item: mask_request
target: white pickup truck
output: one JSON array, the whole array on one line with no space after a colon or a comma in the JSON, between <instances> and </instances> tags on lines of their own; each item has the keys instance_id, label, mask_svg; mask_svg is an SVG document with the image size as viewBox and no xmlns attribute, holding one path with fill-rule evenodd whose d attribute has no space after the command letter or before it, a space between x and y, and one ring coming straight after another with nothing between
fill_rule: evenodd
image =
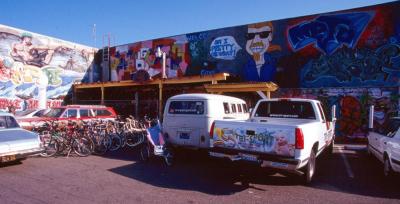
<instances>
[{"instance_id":1,"label":"white pickup truck","mask_svg":"<svg viewBox=\"0 0 400 204\"><path fill-rule=\"evenodd\" d=\"M240 160L244 160L256 162L263 167L267 167L284 170L304 176L305 183L311 183L315 171L316 159L325 148L333 152L334 138L334 123L335 119L333 114L333 121L328 121L326 115L320 102L316 100L288 98L283 98L279 99L262 99L257 103L248 120L244 121L237 121L215 120L210 131L210 146L209 154L214 157L227 158L233 161Z\"/></svg>"}]
</instances>

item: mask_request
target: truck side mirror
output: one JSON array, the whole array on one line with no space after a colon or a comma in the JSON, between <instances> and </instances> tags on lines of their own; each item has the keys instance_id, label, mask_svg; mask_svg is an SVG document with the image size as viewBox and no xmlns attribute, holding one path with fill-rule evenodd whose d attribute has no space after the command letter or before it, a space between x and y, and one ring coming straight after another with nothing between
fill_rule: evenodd
<instances>
[{"instance_id":1,"label":"truck side mirror","mask_svg":"<svg viewBox=\"0 0 400 204\"><path fill-rule=\"evenodd\" d=\"M374 120L373 122L374 116L374 106L372 106L374 105L370 106L369 111L369 121L368 130L371 131L373 130L373 124Z\"/></svg>"}]
</instances>

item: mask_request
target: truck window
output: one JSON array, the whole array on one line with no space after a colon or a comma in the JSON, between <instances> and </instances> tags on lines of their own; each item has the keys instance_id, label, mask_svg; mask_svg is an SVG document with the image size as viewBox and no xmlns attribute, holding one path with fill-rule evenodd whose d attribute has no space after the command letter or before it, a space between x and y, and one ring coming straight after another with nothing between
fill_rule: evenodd
<instances>
[{"instance_id":1,"label":"truck window","mask_svg":"<svg viewBox=\"0 0 400 204\"><path fill-rule=\"evenodd\" d=\"M236 104L237 106L238 112L241 113L242 113L242 109L241 104Z\"/></svg>"},{"instance_id":2,"label":"truck window","mask_svg":"<svg viewBox=\"0 0 400 204\"><path fill-rule=\"evenodd\" d=\"M255 113L255 117L265 117L284 118L288 118L309 119L316 119L314 111L312 106L311 103L307 102L297 101L263 101L265 102L260 102L260 103Z\"/></svg>"},{"instance_id":3,"label":"truck window","mask_svg":"<svg viewBox=\"0 0 400 204\"><path fill-rule=\"evenodd\" d=\"M235 104L231 104L232 113L236 113L236 108Z\"/></svg>"},{"instance_id":4,"label":"truck window","mask_svg":"<svg viewBox=\"0 0 400 204\"><path fill-rule=\"evenodd\" d=\"M229 108L229 104L226 102L223 103L224 108L224 112L225 114L229 114L230 112Z\"/></svg>"},{"instance_id":5,"label":"truck window","mask_svg":"<svg viewBox=\"0 0 400 204\"><path fill-rule=\"evenodd\" d=\"M320 103L318 103L318 108L320 112L321 119L322 119L324 123L326 120L323 108L322 108Z\"/></svg>"},{"instance_id":6,"label":"truck window","mask_svg":"<svg viewBox=\"0 0 400 204\"><path fill-rule=\"evenodd\" d=\"M170 114L185 114L196 115L200 115L204 114L204 102L202 101L171 101L168 110L169 115Z\"/></svg>"}]
</instances>

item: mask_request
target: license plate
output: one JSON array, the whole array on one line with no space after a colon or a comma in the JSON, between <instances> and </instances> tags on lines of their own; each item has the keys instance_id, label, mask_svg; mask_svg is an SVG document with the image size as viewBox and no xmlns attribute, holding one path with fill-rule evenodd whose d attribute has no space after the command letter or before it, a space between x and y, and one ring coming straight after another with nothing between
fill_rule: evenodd
<instances>
[{"instance_id":1,"label":"license plate","mask_svg":"<svg viewBox=\"0 0 400 204\"><path fill-rule=\"evenodd\" d=\"M5 156L1 157L1 161L4 162L8 162L16 160L16 156L15 155L11 155L9 156Z\"/></svg>"},{"instance_id":2,"label":"license plate","mask_svg":"<svg viewBox=\"0 0 400 204\"><path fill-rule=\"evenodd\" d=\"M254 161L254 162L258 161L258 160L257 156L248 154L242 154L242 153L238 155L244 160L250 161Z\"/></svg>"},{"instance_id":3,"label":"license plate","mask_svg":"<svg viewBox=\"0 0 400 204\"><path fill-rule=\"evenodd\" d=\"M284 163L276 162L271 162L271 166L275 167L286 168L288 167L288 164Z\"/></svg>"},{"instance_id":4,"label":"license plate","mask_svg":"<svg viewBox=\"0 0 400 204\"><path fill-rule=\"evenodd\" d=\"M190 134L188 133L183 132L179 133L180 140L181 139L189 139L190 138Z\"/></svg>"}]
</instances>

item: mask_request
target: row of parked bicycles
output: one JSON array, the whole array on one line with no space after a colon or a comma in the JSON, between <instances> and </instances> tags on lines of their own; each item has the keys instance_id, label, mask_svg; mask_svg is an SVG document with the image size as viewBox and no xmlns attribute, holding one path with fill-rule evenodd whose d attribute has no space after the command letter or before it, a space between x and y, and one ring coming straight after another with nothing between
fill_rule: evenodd
<instances>
[{"instance_id":1,"label":"row of parked bicycles","mask_svg":"<svg viewBox=\"0 0 400 204\"><path fill-rule=\"evenodd\" d=\"M50 157L58 155L65 155L69 156L72 153L83 157L92 154L102 155L109 151L114 151L126 146L131 147L135 147L145 142L147 133L146 128L148 128L151 123L147 120L140 121L131 117L125 119L107 120L76 121L62 122L57 122L57 121L45 122L42 126L34 127L33 131L38 132L45 150L41 155L44 157Z\"/></svg>"}]
</instances>

